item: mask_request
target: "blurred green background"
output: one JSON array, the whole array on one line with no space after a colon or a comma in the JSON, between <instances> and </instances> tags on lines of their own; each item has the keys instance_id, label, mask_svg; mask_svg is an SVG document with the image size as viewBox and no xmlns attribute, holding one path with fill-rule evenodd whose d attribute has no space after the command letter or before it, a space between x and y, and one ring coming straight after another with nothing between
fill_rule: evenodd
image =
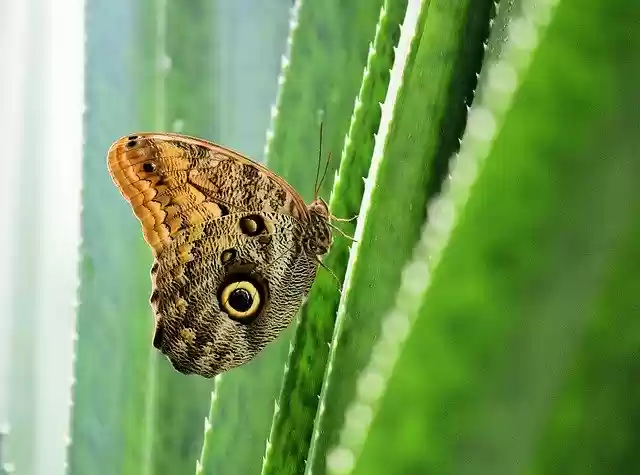
<instances>
[{"instance_id":1,"label":"blurred green background","mask_svg":"<svg viewBox=\"0 0 640 475\"><path fill-rule=\"evenodd\" d=\"M0 271L0 473L56 475L453 474L631 474L640 472L640 302L640 200L636 184L640 174L640 4L626 0L238 0L91 0L71 2L66 13L50 0L31 0L23 5L1 3L0 18L8 18L0 49L8 71L0 85L7 124L1 137L5 146L1 244L8 252ZM137 221L106 173L106 150L117 137L139 131L175 131L216 141L262 162L289 181L308 202L312 198L321 119L325 128L323 148L333 156L321 193L337 217L359 216L357 221L338 224L356 243L337 234L325 262L339 280L322 268L296 322L250 363L212 380L178 374L151 345L153 318L149 304L151 255ZM84 124L81 134L54 128L63 111ZM68 44L85 43L82 51L61 47L73 24L79 29ZM54 172L66 167L78 174L65 181ZM83 97L84 105L73 109L66 97ZM75 201L60 197L63 188L76 195Z\"/></svg>"}]
</instances>

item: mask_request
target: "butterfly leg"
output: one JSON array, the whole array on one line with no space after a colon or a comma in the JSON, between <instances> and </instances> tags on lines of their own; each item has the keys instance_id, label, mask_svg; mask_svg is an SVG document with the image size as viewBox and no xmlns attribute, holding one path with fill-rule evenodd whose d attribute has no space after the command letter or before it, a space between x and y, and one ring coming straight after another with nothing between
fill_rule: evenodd
<instances>
[{"instance_id":1,"label":"butterfly leg","mask_svg":"<svg viewBox=\"0 0 640 475\"><path fill-rule=\"evenodd\" d=\"M329 222L329 226L333 229L337 231L339 233L344 237L352 241L353 242L357 242L353 237L348 235L345 233L338 227L330 223Z\"/></svg>"},{"instance_id":2,"label":"butterfly leg","mask_svg":"<svg viewBox=\"0 0 640 475\"><path fill-rule=\"evenodd\" d=\"M331 215L330 218L332 221L343 222L350 222L356 220L358 217L358 215L356 215L351 218L339 218L335 216Z\"/></svg>"}]
</instances>

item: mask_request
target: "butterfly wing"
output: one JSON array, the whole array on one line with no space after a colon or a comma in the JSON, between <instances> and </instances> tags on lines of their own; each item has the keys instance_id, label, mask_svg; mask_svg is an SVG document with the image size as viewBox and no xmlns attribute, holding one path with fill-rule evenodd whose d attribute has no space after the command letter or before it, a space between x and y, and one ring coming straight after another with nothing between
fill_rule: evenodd
<instances>
[{"instance_id":1,"label":"butterfly wing","mask_svg":"<svg viewBox=\"0 0 640 475\"><path fill-rule=\"evenodd\" d=\"M290 324L312 285L317 269L315 254L306 251L303 238L310 228L310 214L302 199L284 180L260 165L237 153L209 142L177 134L139 134L121 138L109 150L108 167L114 181L142 224L145 239L153 249L155 260L151 273L152 287L151 303L156 319L155 346L167 355L177 371L211 377L248 361Z\"/></svg>"},{"instance_id":2,"label":"butterfly wing","mask_svg":"<svg viewBox=\"0 0 640 475\"><path fill-rule=\"evenodd\" d=\"M108 169L115 183L125 198L132 206L135 214L141 222L145 239L157 255L176 233L185 228L238 212L272 212L292 216L305 222L309 219L306 205L297 192L284 180L259 164L231 150L201 139L178 134L139 134L121 138L112 145L108 153Z\"/></svg>"}]
</instances>

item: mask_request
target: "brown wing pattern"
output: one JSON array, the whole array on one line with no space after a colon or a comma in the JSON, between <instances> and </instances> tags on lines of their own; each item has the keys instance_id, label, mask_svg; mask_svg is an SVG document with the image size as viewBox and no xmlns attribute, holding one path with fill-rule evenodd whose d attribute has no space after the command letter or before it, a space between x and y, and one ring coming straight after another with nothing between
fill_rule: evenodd
<instances>
[{"instance_id":1,"label":"brown wing pattern","mask_svg":"<svg viewBox=\"0 0 640 475\"><path fill-rule=\"evenodd\" d=\"M300 307L312 284L317 270L317 261L309 254L302 251L300 241L302 230L301 222L284 214L263 214L263 220L273 223L278 233L263 233L257 236L247 236L238 230L236 217L232 215L211 221L203 232L198 232L198 239L192 231L178 233L174 241L165 248L152 269L153 292L150 299L157 321L153 344L168 357L176 369L185 374L196 373L206 377L211 377L247 362L287 327ZM231 318L221 303L220 297L223 288L238 280L251 281L260 294L261 308L249 321L240 322ZM231 251L233 256L228 262L223 257Z\"/></svg>"},{"instance_id":2,"label":"brown wing pattern","mask_svg":"<svg viewBox=\"0 0 640 475\"><path fill-rule=\"evenodd\" d=\"M310 219L307 208L301 197L287 182L264 167L238 153L205 140L178 134L142 133L123 137L112 145L108 153L108 169L115 183L141 222L145 239L157 256L178 232L230 214L251 212L285 214L306 222Z\"/></svg>"},{"instance_id":3,"label":"brown wing pattern","mask_svg":"<svg viewBox=\"0 0 640 475\"><path fill-rule=\"evenodd\" d=\"M156 317L153 345L167 356L178 371L210 377L247 362L288 326L303 302L315 278L319 256L327 252L332 241L327 205L320 198L307 207L296 191L280 177L240 154L206 141L181 134L133 134L115 141L108 153L108 169L115 183L141 222L144 236L156 256L151 270L152 290L150 302Z\"/></svg>"}]
</instances>

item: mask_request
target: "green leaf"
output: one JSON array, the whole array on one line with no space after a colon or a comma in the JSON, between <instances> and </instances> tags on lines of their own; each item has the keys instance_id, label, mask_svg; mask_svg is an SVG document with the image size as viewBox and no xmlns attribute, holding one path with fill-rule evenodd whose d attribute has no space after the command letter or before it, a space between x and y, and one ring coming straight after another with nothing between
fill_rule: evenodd
<instances>
[{"instance_id":1,"label":"green leaf","mask_svg":"<svg viewBox=\"0 0 640 475\"><path fill-rule=\"evenodd\" d=\"M198 377L181 375L152 347L153 321L149 304L151 251L143 241L139 223L111 181L106 168L106 150L116 138L140 130L168 130L180 120L185 132L210 138L213 133L213 56L212 7L209 2L193 2L176 10L172 6L150 1L131 11L129 5L89 3L87 146L85 150L85 181L92 184L84 187L83 259L78 328L75 399L69 466L70 473L123 474L183 473L193 469L202 444L201 421L207 411L212 382Z\"/></svg>"},{"instance_id":2,"label":"green leaf","mask_svg":"<svg viewBox=\"0 0 640 475\"><path fill-rule=\"evenodd\" d=\"M630 263L638 261L637 241L640 231L640 202L634 185L640 169L636 151L640 143L640 95L635 91L640 77L640 9L624 1L566 0L558 1L523 5L523 16L511 22L509 43L500 63L489 66L484 101L472 110L469 126L440 204L430 210L428 225L393 311L388 316L376 351L360 381L361 390L352 404L339 446L332 452L335 473L348 473L357 459L356 474L399 473L485 474L537 473L635 473L640 466L636 451L638 414L631 382L638 370L637 350L640 339L633 317L638 278Z\"/></svg>"},{"instance_id":3,"label":"green leaf","mask_svg":"<svg viewBox=\"0 0 640 475\"><path fill-rule=\"evenodd\" d=\"M455 152L466 121L466 104L471 102L484 51L483 43L487 38L494 5L492 1L477 2L463 1L446 1L410 1L387 98L383 107L383 116L356 233L357 244L352 249L333 341L328 374L323 390L320 410L314 433L309 472L324 473L327 450L336 443L348 403L356 390L356 377L368 360L385 312L391 306L400 281L402 266L411 256L410 252L419 235L428 200L439 191L448 158Z\"/></svg>"},{"instance_id":4,"label":"green leaf","mask_svg":"<svg viewBox=\"0 0 640 475\"><path fill-rule=\"evenodd\" d=\"M283 475L303 473L307 457L322 384L329 353L329 344L332 337L339 297L339 282L327 271L321 270L305 305L300 313L285 372L285 378L279 398L279 410L275 412L262 473ZM331 213L344 217L357 215L364 190L363 178L369 168L374 145L374 135L378 128L380 120L380 103L384 100L389 82L389 74L394 58L394 50L400 34L400 24L404 17L406 1L386 1L383 6L371 47L361 86L352 117L349 131L340 162L339 177L335 182L330 202ZM336 233L331 251L323 263L341 280L346 268L351 241ZM353 234L355 221L342 226L344 233Z\"/></svg>"}]
</instances>

